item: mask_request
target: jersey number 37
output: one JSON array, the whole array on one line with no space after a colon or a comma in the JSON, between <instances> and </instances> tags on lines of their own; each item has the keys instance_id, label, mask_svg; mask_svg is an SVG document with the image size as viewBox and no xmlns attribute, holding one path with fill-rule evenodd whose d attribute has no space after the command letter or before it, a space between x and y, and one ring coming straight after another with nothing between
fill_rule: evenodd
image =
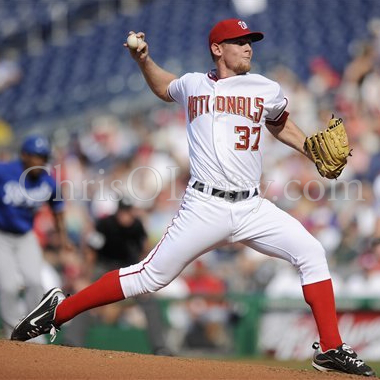
<instances>
[{"instance_id":1,"label":"jersey number 37","mask_svg":"<svg viewBox=\"0 0 380 380\"><path fill-rule=\"evenodd\" d=\"M257 151L259 147L259 144L261 128L259 127L237 126L235 126L235 134L238 134L239 142L235 143L235 150L246 150L250 149L252 151Z\"/></svg>"}]
</instances>

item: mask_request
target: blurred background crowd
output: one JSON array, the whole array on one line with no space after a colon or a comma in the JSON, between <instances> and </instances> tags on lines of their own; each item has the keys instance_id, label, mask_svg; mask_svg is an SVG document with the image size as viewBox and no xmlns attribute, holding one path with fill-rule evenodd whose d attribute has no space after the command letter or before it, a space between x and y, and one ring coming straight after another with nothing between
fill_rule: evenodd
<instances>
[{"instance_id":1,"label":"blurred background crowd","mask_svg":"<svg viewBox=\"0 0 380 380\"><path fill-rule=\"evenodd\" d=\"M207 46L208 30L221 18L241 17L255 30L264 31L265 39L254 46L254 70L279 82L289 100L289 115L308 135L325 127L332 113L344 119L353 153L339 181L322 180L310 162L264 133L262 190L266 197L297 218L325 246L338 297L380 297L380 3L376 0L190 0L0 0L0 159L8 160L18 153L18 141L31 132L42 132L51 139L55 151L50 164L58 170L66 202L66 225L75 249L65 253L59 245L49 210L43 209L34 224L48 263L45 275L47 286L59 284L69 292L75 292L92 279L95 259L88 252L89 241L97 221L115 213L118 203L110 198L127 192L128 184L133 186L135 212L143 222L148 236L147 251L157 244L176 212L189 177L184 112L175 105L162 103L151 95L134 62L122 46L129 30L145 31L152 55L157 62L179 75L188 71L208 71L212 66ZM271 297L302 297L298 275L288 263L281 263L238 244L209 253L188 267L180 277L160 292L163 297L180 298L199 293L211 294L213 298L207 302L199 300L188 305L187 314L173 307L171 323L180 327L200 317L215 321L234 317L234 309L226 317L225 305L218 297L226 293L263 293ZM112 321L119 318L139 324L139 316L118 310L105 312L102 319ZM208 336L215 344L224 339L222 334L209 326ZM199 335L188 336L189 345Z\"/></svg>"}]
</instances>

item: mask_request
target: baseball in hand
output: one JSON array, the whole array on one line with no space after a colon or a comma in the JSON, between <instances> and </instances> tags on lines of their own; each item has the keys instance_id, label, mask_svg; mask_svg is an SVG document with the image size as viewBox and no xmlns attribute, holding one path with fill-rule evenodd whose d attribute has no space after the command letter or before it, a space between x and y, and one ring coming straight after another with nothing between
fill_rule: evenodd
<instances>
[{"instance_id":1,"label":"baseball in hand","mask_svg":"<svg viewBox=\"0 0 380 380\"><path fill-rule=\"evenodd\" d=\"M134 50L138 48L138 47L141 42L141 38L136 36L136 34L130 34L128 37L126 42L127 42L129 48Z\"/></svg>"}]
</instances>

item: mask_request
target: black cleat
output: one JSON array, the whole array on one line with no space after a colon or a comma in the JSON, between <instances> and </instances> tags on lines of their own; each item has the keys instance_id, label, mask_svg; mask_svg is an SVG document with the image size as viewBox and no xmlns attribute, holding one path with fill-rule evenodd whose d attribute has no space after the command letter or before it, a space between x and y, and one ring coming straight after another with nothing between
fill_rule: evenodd
<instances>
[{"instance_id":1,"label":"black cleat","mask_svg":"<svg viewBox=\"0 0 380 380\"><path fill-rule=\"evenodd\" d=\"M315 369L325 372L330 371L334 371L363 376L372 377L376 376L374 371L363 361L357 358L357 354L351 347L344 343L335 349L331 349L324 352L321 351L319 343L315 342L312 347L315 349L312 365Z\"/></svg>"},{"instance_id":2,"label":"black cleat","mask_svg":"<svg viewBox=\"0 0 380 380\"><path fill-rule=\"evenodd\" d=\"M34 338L40 335L50 333L52 337L51 342L56 338L56 333L60 329L54 324L54 320L57 306L65 297L61 289L57 288L54 288L45 294L36 308L20 321L14 329L11 336L11 340L24 341Z\"/></svg>"}]
</instances>

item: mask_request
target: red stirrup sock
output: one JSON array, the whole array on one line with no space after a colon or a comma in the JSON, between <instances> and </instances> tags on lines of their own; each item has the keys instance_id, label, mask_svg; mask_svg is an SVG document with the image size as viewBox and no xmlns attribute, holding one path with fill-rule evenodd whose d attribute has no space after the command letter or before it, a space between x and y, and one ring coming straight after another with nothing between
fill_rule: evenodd
<instances>
[{"instance_id":1,"label":"red stirrup sock","mask_svg":"<svg viewBox=\"0 0 380 380\"><path fill-rule=\"evenodd\" d=\"M121 286L119 278L119 270L115 270L107 273L98 280L86 288L76 294L65 299L59 304L56 311L55 322L57 326L58 326L70 320L80 313L93 308L123 300L125 298Z\"/></svg>"},{"instance_id":2,"label":"red stirrup sock","mask_svg":"<svg viewBox=\"0 0 380 380\"><path fill-rule=\"evenodd\" d=\"M303 286L303 292L305 300L310 306L316 322L319 333L321 347L323 351L337 347L342 344L342 342L338 328L333 288L331 279Z\"/></svg>"}]
</instances>

